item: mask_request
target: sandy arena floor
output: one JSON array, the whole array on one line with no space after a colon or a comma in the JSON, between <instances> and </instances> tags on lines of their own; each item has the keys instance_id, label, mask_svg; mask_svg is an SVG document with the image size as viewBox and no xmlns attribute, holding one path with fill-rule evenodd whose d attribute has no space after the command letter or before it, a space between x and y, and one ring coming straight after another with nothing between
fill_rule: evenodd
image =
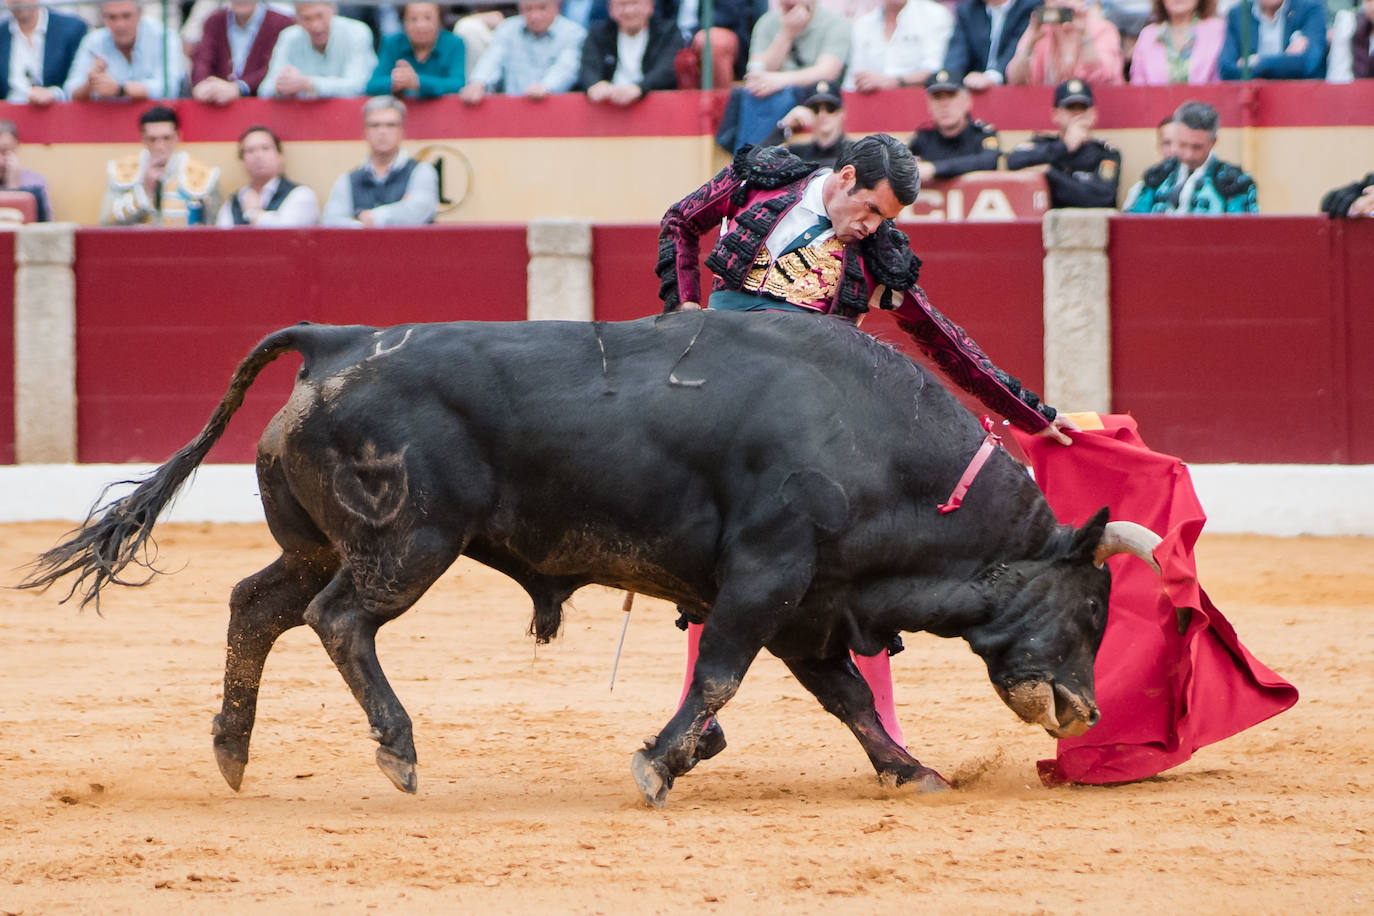
<instances>
[{"instance_id":1,"label":"sandy arena floor","mask_svg":"<svg viewBox=\"0 0 1374 916\"><path fill-rule=\"evenodd\" d=\"M1204 537L1199 562L1203 583L1252 651L1301 690L1297 707L1157 778L1116 788L1042 789L1033 764L1054 749L1042 731L1020 724L993 694L981 663L963 643L913 635L894 664L901 718L916 755L964 786L938 798L879 787L857 743L770 657L761 658L724 714L729 750L678 781L662 812L644 807L629 772L629 754L668 719L680 689L683 641L663 603L638 600L613 693L606 690L621 626L621 593L594 587L575 596L562 639L538 650L525 634L530 604L510 580L464 560L409 613L382 631L380 659L414 720L420 760L420 793L398 793L376 767L364 717L310 630L289 632L269 660L243 793L230 792L215 767L208 726L219 705L227 595L234 583L276 557L265 525L171 525L161 529L162 567L177 571L144 589L107 591L102 617L56 604L56 596L0 591L0 913L451 912L660 912L993 913L1369 913L1374 905L1374 540ZM12 570L55 541L65 524L0 525L0 566Z\"/></svg>"}]
</instances>

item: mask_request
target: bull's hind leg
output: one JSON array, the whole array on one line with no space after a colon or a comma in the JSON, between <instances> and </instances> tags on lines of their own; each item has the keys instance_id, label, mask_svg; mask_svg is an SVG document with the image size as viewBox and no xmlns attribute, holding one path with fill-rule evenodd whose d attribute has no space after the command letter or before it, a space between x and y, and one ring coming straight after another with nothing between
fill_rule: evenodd
<instances>
[{"instance_id":1,"label":"bull's hind leg","mask_svg":"<svg viewBox=\"0 0 1374 916\"><path fill-rule=\"evenodd\" d=\"M388 682L376 657L375 636L381 625L405 612L456 559L460 548L433 530L400 537L379 536L364 549L347 550L342 568L306 610L305 620L317 632L326 650L369 719L372 739L378 741L377 764L398 789L411 793L416 792L416 759L411 720Z\"/></svg>"},{"instance_id":2,"label":"bull's hind leg","mask_svg":"<svg viewBox=\"0 0 1374 916\"><path fill-rule=\"evenodd\" d=\"M784 660L799 682L818 698L823 708L846 724L861 744L882 781L898 785L914 782L922 792L939 791L949 788L949 784L934 770L924 766L890 736L875 709L872 692L847 655L838 658Z\"/></svg>"},{"instance_id":3,"label":"bull's hind leg","mask_svg":"<svg viewBox=\"0 0 1374 916\"><path fill-rule=\"evenodd\" d=\"M327 583L337 568L337 560L322 550L317 554L284 553L277 561L237 585L231 595L222 711L215 717L213 727L215 756L221 773L232 789L239 790L248 757L249 744L255 720L257 700L265 661L276 640L288 630L304 623L304 611L310 601Z\"/></svg>"}]
</instances>

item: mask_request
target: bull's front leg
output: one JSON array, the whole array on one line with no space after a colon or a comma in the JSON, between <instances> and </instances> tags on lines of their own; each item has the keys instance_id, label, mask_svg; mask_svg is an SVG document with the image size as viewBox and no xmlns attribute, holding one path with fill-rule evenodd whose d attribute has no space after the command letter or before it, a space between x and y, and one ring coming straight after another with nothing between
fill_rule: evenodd
<instances>
[{"instance_id":1,"label":"bull's front leg","mask_svg":"<svg viewBox=\"0 0 1374 916\"><path fill-rule=\"evenodd\" d=\"M942 791L948 789L950 784L934 770L924 766L888 734L875 709L871 690L847 655L838 658L783 660L803 686L815 695L825 709L846 724L862 746L882 781L896 785L914 783L921 792Z\"/></svg>"}]
</instances>

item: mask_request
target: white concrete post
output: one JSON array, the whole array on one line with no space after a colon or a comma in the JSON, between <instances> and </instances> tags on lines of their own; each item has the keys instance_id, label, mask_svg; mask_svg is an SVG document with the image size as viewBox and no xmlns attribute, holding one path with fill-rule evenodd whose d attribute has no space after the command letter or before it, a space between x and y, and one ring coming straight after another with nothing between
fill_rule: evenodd
<instances>
[{"instance_id":1,"label":"white concrete post","mask_svg":"<svg viewBox=\"0 0 1374 916\"><path fill-rule=\"evenodd\" d=\"M1115 211L1103 209L1057 209L1046 212L1041 226L1046 253L1044 263L1044 330L1045 400L1064 411L1111 412L1111 357L1109 268L1107 256L1108 216Z\"/></svg>"},{"instance_id":2,"label":"white concrete post","mask_svg":"<svg viewBox=\"0 0 1374 916\"><path fill-rule=\"evenodd\" d=\"M593 319L592 272L591 265L592 229L590 221L569 219L542 219L530 221L527 231L527 244L529 256L527 287L527 317L531 320L557 319L589 321Z\"/></svg>"},{"instance_id":3,"label":"white concrete post","mask_svg":"<svg viewBox=\"0 0 1374 916\"><path fill-rule=\"evenodd\" d=\"M69 463L77 460L76 373L76 322L74 256L75 223L31 223L15 231L15 258L16 264L14 308L16 458L18 463Z\"/></svg>"}]
</instances>

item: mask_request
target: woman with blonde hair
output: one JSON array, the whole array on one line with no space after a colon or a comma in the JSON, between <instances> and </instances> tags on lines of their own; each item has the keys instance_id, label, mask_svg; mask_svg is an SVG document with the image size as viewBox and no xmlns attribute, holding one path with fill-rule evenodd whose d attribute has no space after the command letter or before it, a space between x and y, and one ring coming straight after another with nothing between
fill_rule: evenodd
<instances>
[{"instance_id":1,"label":"woman with blonde hair","mask_svg":"<svg viewBox=\"0 0 1374 916\"><path fill-rule=\"evenodd\" d=\"M1225 37L1226 23L1215 15L1217 0L1152 0L1152 22L1141 31L1135 47L1130 69L1130 83L1136 85L1165 85L1175 83L1205 84L1219 81L1219 59Z\"/></svg>"}]
</instances>

